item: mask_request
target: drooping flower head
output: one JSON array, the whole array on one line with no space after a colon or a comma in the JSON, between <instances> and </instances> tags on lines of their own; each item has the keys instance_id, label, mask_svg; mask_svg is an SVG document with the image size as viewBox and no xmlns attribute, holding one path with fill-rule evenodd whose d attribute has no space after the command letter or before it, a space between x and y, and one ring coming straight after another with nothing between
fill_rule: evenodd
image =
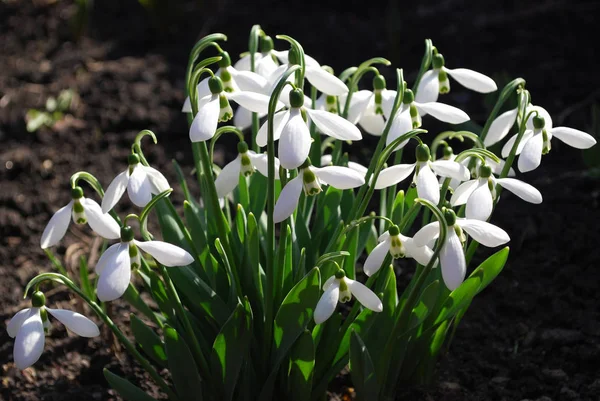
<instances>
[{"instance_id":1,"label":"drooping flower head","mask_svg":"<svg viewBox=\"0 0 600 401\"><path fill-rule=\"evenodd\" d=\"M358 124L368 133L375 136L381 136L385 127L385 121L384 117L388 118L391 110L385 110L385 106L393 102L396 92L386 89L386 83L385 78L381 75L376 75L373 79L372 83L373 87L373 91L365 90L361 90L353 94L348 113L348 120L354 124ZM343 105L346 100L346 96L340 96L340 101Z\"/></svg>"}]
</instances>

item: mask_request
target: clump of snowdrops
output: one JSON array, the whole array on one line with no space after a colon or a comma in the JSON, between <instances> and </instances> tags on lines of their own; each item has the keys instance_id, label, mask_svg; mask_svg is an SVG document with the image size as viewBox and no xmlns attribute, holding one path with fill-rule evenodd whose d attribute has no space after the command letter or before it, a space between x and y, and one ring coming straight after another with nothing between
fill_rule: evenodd
<instances>
[{"instance_id":1,"label":"clump of snowdrops","mask_svg":"<svg viewBox=\"0 0 600 401\"><path fill-rule=\"evenodd\" d=\"M506 189L530 204L543 202L540 192L525 182L523 174L538 167L554 137L573 147L588 148L596 143L590 135L572 128L554 127L550 115L533 101L521 77L506 85L480 132L448 131L437 134L424 130L430 118L456 125L470 120L463 110L440 101L452 88L487 93L498 90L492 78L466 68L447 68L444 55L427 40L422 65L410 87L397 68L395 86L390 88L379 69L391 65L385 58L374 58L336 74L305 53L298 41L280 34L277 43L256 25L250 33L249 52L234 63L223 47L226 37L215 33L200 40L191 51L186 78L188 97L182 109L187 118L199 192L192 192L177 165L179 184L186 198L182 205L170 201L171 183L145 159L140 142L147 135L157 142L154 133L144 130L136 138L127 160L120 161L124 170L105 188L89 172L77 172L70 178L71 201L54 214L41 237L41 246L60 268L50 248L60 242L71 224L86 224L105 241L102 255L90 273L83 258L78 278L65 273L42 273L29 282L24 293L31 298L31 307L17 313L7 327L9 335L14 338L14 363L23 370L40 359L52 316L76 334L88 337L100 335L96 323L76 312L48 308L43 290L49 281L68 286L96 314L171 400L323 400L330 381L348 364L358 400L392 400L399 385L429 382L437 360L474 298L500 273L508 257L508 247L499 249L477 266L470 266L479 245L494 249L510 242L508 233L488 221ZM131 304L131 340L110 318L105 304L120 298ZM126 400L153 400L137 386L106 370L107 381ZM223 166L215 166L212 156L215 144L222 135L237 137L237 148L228 152L232 159ZM364 134L380 137L367 165L362 166L354 156ZM112 210L125 193L140 212L121 218ZM153 212L159 217L161 242L147 228L147 218ZM407 287L397 288L398 265L413 276ZM456 139L472 146L455 155L449 143ZM488 149L512 133L498 154ZM150 305L139 295L142 291L153 299ZM373 208L375 193L380 206Z\"/></svg>"}]
</instances>

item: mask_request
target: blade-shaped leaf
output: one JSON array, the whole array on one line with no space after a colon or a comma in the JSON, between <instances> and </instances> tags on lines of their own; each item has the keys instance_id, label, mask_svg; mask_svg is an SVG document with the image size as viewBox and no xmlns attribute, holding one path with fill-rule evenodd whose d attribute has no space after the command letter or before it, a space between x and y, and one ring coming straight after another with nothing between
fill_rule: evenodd
<instances>
[{"instance_id":1,"label":"blade-shaped leaf","mask_svg":"<svg viewBox=\"0 0 600 401\"><path fill-rule=\"evenodd\" d=\"M156 399L147 394L142 390L127 380L111 372L107 369L103 369L103 373L106 379L112 388L116 390L123 399L127 401L156 401Z\"/></svg>"},{"instance_id":2,"label":"blade-shaped leaf","mask_svg":"<svg viewBox=\"0 0 600 401\"><path fill-rule=\"evenodd\" d=\"M166 326L164 332L167 358L169 368L176 391L181 400L189 401L198 400L202 400L202 382L195 362L187 345L184 340L174 328Z\"/></svg>"},{"instance_id":3,"label":"blade-shaped leaf","mask_svg":"<svg viewBox=\"0 0 600 401\"><path fill-rule=\"evenodd\" d=\"M158 364L163 367L167 367L167 359L164 347L164 344L158 335L149 327L136 316L134 314L130 314L130 321L131 329L136 341L145 353L149 356Z\"/></svg>"},{"instance_id":4,"label":"blade-shaped leaf","mask_svg":"<svg viewBox=\"0 0 600 401\"><path fill-rule=\"evenodd\" d=\"M358 333L352 332L350 343L350 367L353 383L356 389L357 400L362 401L378 400L378 386L374 366L369 351Z\"/></svg>"}]
</instances>

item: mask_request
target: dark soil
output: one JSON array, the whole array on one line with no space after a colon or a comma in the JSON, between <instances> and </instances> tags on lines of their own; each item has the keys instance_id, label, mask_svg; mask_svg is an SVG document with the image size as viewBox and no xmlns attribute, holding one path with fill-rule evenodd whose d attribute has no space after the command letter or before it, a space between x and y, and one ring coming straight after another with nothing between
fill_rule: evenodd
<instances>
[{"instance_id":1,"label":"dark soil","mask_svg":"<svg viewBox=\"0 0 600 401\"><path fill-rule=\"evenodd\" d=\"M228 49L232 56L246 50L248 29L259 22L269 34L287 33L300 41L307 52L338 71L374 56L386 56L406 71L410 83L423 55L423 39L429 36L445 55L448 67L467 67L493 76L499 82L522 75L535 103L543 105L555 117L555 123L590 131L590 106L599 99L600 81L595 44L587 32L595 32L600 6L596 1L519 2L509 5L488 1L470 5L467 1L421 2L402 9L355 1L327 1L315 6L302 2L293 7L287 2L174 1L169 8L150 15L136 1L95 2L85 34L76 42L70 22L77 9L71 2L7 0L0 2L0 259L0 322L5 323L26 304L22 301L22 288L35 274L52 268L39 246L41 232L53 212L69 200L67 177L79 170L91 171L105 186L123 167L134 134L146 128L158 133L160 146L144 145L149 160L175 182L171 159L175 158L189 173L191 164L186 122L179 111L183 100L183 79L189 48L204 34L221 31L229 35ZM500 278L476 299L461 325L450 351L439 365L439 380L429 388L409 389L398 398L410 400L597 400L600 389L600 252L598 248L600 212L600 182L582 162L581 152L555 142L540 169L523 177L542 192L545 203L534 207L506 193L494 220L511 234L511 256ZM12 363L12 340L0 329L1 400L107 400L116 398L101 375L105 366L156 394L156 390L124 352L116 348L108 335L90 341L68 334L56 324L40 361L31 369L19 373ZM24 117L29 108L43 108L47 98L71 87L80 98L68 117L53 128L27 133ZM80 255L98 247L87 230L74 229L55 251L71 269ZM478 95L467 94L455 85L446 102L457 105L468 104L471 117L481 122L484 110ZM83 308L58 286L49 300L54 304ZM112 313L126 327L129 319L125 304L115 303Z\"/></svg>"}]
</instances>

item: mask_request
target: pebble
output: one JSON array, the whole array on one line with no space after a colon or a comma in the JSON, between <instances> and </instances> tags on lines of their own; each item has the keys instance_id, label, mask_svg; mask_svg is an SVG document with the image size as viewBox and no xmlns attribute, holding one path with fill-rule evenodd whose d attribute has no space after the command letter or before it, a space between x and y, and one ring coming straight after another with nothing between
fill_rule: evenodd
<instances>
[{"instance_id":1,"label":"pebble","mask_svg":"<svg viewBox=\"0 0 600 401\"><path fill-rule=\"evenodd\" d=\"M460 384L459 384L455 382L441 382L439 385L440 388L446 390L460 390L461 388Z\"/></svg>"}]
</instances>

